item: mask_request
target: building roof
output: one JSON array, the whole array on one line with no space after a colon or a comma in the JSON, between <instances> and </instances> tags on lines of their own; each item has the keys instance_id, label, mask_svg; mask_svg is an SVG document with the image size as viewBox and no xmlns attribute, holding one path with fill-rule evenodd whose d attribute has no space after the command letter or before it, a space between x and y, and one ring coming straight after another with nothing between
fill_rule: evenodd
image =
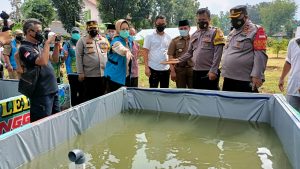
<instances>
[{"instance_id":1,"label":"building roof","mask_svg":"<svg viewBox=\"0 0 300 169\"><path fill-rule=\"evenodd\" d=\"M136 38L136 40L141 40L143 39L148 35L154 32L156 30L154 29L142 29L141 31L137 33ZM178 28L166 28L164 32L168 34L170 36L171 36L172 39L180 35L179 32ZM197 29L197 27L196 26L192 26L190 31L190 35L192 35Z\"/></svg>"},{"instance_id":2,"label":"building roof","mask_svg":"<svg viewBox=\"0 0 300 169\"><path fill-rule=\"evenodd\" d=\"M287 33L285 32L279 32L277 33L272 35L272 37L286 37L287 35Z\"/></svg>"}]
</instances>

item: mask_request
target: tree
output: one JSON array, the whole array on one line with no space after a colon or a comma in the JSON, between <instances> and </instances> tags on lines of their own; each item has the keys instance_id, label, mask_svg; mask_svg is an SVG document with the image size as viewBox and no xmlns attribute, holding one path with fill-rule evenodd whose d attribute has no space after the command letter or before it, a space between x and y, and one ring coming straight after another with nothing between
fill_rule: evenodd
<instances>
[{"instance_id":1,"label":"tree","mask_svg":"<svg viewBox=\"0 0 300 169\"><path fill-rule=\"evenodd\" d=\"M44 27L48 27L50 23L54 20L55 16L55 11L50 1L48 0L27 0L22 4L21 9L23 14L25 18L34 18L38 19L42 22L42 26Z\"/></svg>"},{"instance_id":2,"label":"tree","mask_svg":"<svg viewBox=\"0 0 300 169\"><path fill-rule=\"evenodd\" d=\"M133 25L137 28L151 28L152 26L152 21L150 18L154 11L154 4L155 0L139 0L137 4L136 5L136 9L131 12L132 21Z\"/></svg>"},{"instance_id":3,"label":"tree","mask_svg":"<svg viewBox=\"0 0 300 169\"><path fill-rule=\"evenodd\" d=\"M82 0L52 0L53 5L54 5L57 10L57 13L60 20L63 24L64 28L69 32L71 32L72 27L76 26L76 22L80 22L81 20L80 13L81 15L82 9Z\"/></svg>"},{"instance_id":4,"label":"tree","mask_svg":"<svg viewBox=\"0 0 300 169\"><path fill-rule=\"evenodd\" d=\"M229 17L229 14L228 10L225 14L222 10L219 15L220 19L220 27L221 29L224 33L224 35L228 35L231 29L231 25Z\"/></svg>"},{"instance_id":5,"label":"tree","mask_svg":"<svg viewBox=\"0 0 300 169\"><path fill-rule=\"evenodd\" d=\"M196 25L196 18L195 20L196 13L199 8L200 4L198 1L192 0L174 0L174 12L173 21L176 26L178 25L179 20L182 20L187 19L190 21L191 25Z\"/></svg>"},{"instance_id":6,"label":"tree","mask_svg":"<svg viewBox=\"0 0 300 169\"><path fill-rule=\"evenodd\" d=\"M248 15L251 21L255 24L261 25L262 23L260 16L259 9L260 5L258 4L256 5L251 6L253 5L247 5L247 9Z\"/></svg>"},{"instance_id":7,"label":"tree","mask_svg":"<svg viewBox=\"0 0 300 169\"><path fill-rule=\"evenodd\" d=\"M277 54L277 59L279 55L279 53L281 50L286 50L288 45L288 42L290 42L286 39L271 39L271 38L267 41L269 41L268 44L272 49L275 54Z\"/></svg>"},{"instance_id":8,"label":"tree","mask_svg":"<svg viewBox=\"0 0 300 169\"><path fill-rule=\"evenodd\" d=\"M294 18L297 7L296 3L294 1L290 0L276 0L274 1L269 3L269 5L262 5L259 9L260 15L262 22L262 23L266 30L267 34L271 35L281 30L281 26L285 26Z\"/></svg>"},{"instance_id":9,"label":"tree","mask_svg":"<svg viewBox=\"0 0 300 169\"><path fill-rule=\"evenodd\" d=\"M123 19L131 13L131 11L135 11L138 4L138 0L99 0L99 2L98 9L100 14L103 21L104 22L114 23L115 21L119 19Z\"/></svg>"},{"instance_id":10,"label":"tree","mask_svg":"<svg viewBox=\"0 0 300 169\"><path fill-rule=\"evenodd\" d=\"M211 25L215 27L221 28L221 23L220 19L218 15L212 14L211 17Z\"/></svg>"}]
</instances>

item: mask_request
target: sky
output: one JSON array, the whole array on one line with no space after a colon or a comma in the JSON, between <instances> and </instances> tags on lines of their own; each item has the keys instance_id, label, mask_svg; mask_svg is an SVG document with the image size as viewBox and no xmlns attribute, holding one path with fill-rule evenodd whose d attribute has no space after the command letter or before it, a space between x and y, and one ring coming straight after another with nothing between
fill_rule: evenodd
<instances>
[{"instance_id":1,"label":"sky","mask_svg":"<svg viewBox=\"0 0 300 169\"><path fill-rule=\"evenodd\" d=\"M252 5L257 4L261 2L269 2L273 0L199 0L200 2L200 7L208 7L210 10L212 14L219 14L220 11L229 11L229 9L237 5L243 5L247 4ZM9 0L0 0L0 11L5 10L3 11L10 12L11 10L11 8ZM296 15L296 19L299 20L300 20L300 1L298 0L293 0L297 3L298 7Z\"/></svg>"}]
</instances>

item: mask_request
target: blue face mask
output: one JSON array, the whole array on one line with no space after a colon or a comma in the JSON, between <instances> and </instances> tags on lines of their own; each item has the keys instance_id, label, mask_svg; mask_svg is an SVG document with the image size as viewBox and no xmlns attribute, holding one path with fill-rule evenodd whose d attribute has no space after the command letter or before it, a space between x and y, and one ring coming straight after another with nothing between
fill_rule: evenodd
<instances>
[{"instance_id":1,"label":"blue face mask","mask_svg":"<svg viewBox=\"0 0 300 169\"><path fill-rule=\"evenodd\" d=\"M187 30L179 30L180 36L183 36L184 37L189 35L189 31Z\"/></svg>"},{"instance_id":2,"label":"blue face mask","mask_svg":"<svg viewBox=\"0 0 300 169\"><path fill-rule=\"evenodd\" d=\"M77 40L77 42L80 38L80 34L78 33L73 33L71 37L71 39Z\"/></svg>"},{"instance_id":3,"label":"blue face mask","mask_svg":"<svg viewBox=\"0 0 300 169\"><path fill-rule=\"evenodd\" d=\"M123 38L128 38L130 35L128 30L121 30L120 32L120 36Z\"/></svg>"}]
</instances>

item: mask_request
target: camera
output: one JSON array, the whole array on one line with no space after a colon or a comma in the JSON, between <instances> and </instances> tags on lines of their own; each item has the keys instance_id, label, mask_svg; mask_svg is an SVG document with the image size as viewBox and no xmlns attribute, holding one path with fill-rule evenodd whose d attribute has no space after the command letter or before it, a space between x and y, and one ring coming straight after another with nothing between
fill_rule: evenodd
<instances>
[{"instance_id":1,"label":"camera","mask_svg":"<svg viewBox=\"0 0 300 169\"><path fill-rule=\"evenodd\" d=\"M61 35L57 35L55 39L55 42L57 42L61 41L62 37Z\"/></svg>"},{"instance_id":2,"label":"camera","mask_svg":"<svg viewBox=\"0 0 300 169\"><path fill-rule=\"evenodd\" d=\"M61 35L56 35L55 42L57 42L61 41L62 37ZM48 34L48 38L50 38L56 34L53 32L49 32Z\"/></svg>"}]
</instances>

